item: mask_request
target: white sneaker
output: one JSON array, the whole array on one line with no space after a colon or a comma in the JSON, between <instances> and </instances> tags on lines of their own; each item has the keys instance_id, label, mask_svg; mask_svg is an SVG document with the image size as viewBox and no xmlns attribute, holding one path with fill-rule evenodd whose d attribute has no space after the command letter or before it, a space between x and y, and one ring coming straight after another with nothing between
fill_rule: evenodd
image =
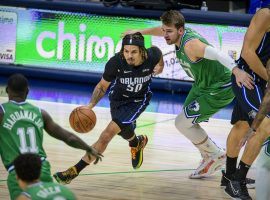
<instances>
[{"instance_id":1,"label":"white sneaker","mask_svg":"<svg viewBox=\"0 0 270 200\"><path fill-rule=\"evenodd\" d=\"M218 152L220 153L209 155L211 156L205 157L204 157L200 163L199 167L188 177L191 179L199 179L211 176L212 175L217 171L221 169L222 167L226 162L226 153L223 151Z\"/></svg>"}]
</instances>

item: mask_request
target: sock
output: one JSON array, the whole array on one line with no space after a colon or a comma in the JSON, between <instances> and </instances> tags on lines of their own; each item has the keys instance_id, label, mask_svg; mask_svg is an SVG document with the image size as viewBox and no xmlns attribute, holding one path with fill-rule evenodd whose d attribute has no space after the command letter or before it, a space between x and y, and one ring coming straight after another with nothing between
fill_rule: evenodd
<instances>
[{"instance_id":1,"label":"sock","mask_svg":"<svg viewBox=\"0 0 270 200\"><path fill-rule=\"evenodd\" d=\"M129 142L129 146L132 147L137 147L139 142L139 141L136 135L134 133L134 136L128 140Z\"/></svg>"},{"instance_id":2,"label":"sock","mask_svg":"<svg viewBox=\"0 0 270 200\"><path fill-rule=\"evenodd\" d=\"M245 162L240 161L237 172L236 171L237 175L237 177L236 175L237 180L242 181L240 180L245 180L249 169L250 167L251 166L244 163Z\"/></svg>"},{"instance_id":3,"label":"sock","mask_svg":"<svg viewBox=\"0 0 270 200\"><path fill-rule=\"evenodd\" d=\"M233 173L235 173L236 170L237 160L238 157L234 157L234 158L227 156L226 165L226 176L230 177Z\"/></svg>"},{"instance_id":4,"label":"sock","mask_svg":"<svg viewBox=\"0 0 270 200\"><path fill-rule=\"evenodd\" d=\"M219 148L207 135L207 139L206 137L205 140L198 144L195 144L196 147L202 152L202 151L210 154L218 153L221 149L222 148Z\"/></svg>"},{"instance_id":5,"label":"sock","mask_svg":"<svg viewBox=\"0 0 270 200\"><path fill-rule=\"evenodd\" d=\"M78 175L86 166L90 165L89 164L81 159L74 167L76 168Z\"/></svg>"}]
</instances>

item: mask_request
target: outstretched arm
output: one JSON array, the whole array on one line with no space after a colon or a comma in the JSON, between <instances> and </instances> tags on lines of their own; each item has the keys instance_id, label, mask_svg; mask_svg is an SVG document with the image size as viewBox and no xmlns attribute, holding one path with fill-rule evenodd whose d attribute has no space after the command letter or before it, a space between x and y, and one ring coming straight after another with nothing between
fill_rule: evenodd
<instances>
[{"instance_id":1,"label":"outstretched arm","mask_svg":"<svg viewBox=\"0 0 270 200\"><path fill-rule=\"evenodd\" d=\"M79 137L64 129L52 120L51 116L44 110L42 110L42 115L44 122L44 128L48 134L55 138L64 142L68 145L75 148L81 149L86 151L91 158L91 154L92 155L96 157L96 163L100 160L102 155L100 154L93 148L88 145L82 140Z\"/></svg>"},{"instance_id":2,"label":"outstretched arm","mask_svg":"<svg viewBox=\"0 0 270 200\"><path fill-rule=\"evenodd\" d=\"M156 27L143 29L140 29L128 30L122 33L121 36L123 37L128 34L133 34L137 32L139 32L143 35L148 35L159 36L163 36L163 32L160 26Z\"/></svg>"},{"instance_id":3,"label":"outstretched arm","mask_svg":"<svg viewBox=\"0 0 270 200\"><path fill-rule=\"evenodd\" d=\"M92 109L100 100L105 94L110 84L111 83L107 81L102 78L101 80L96 86L92 94L92 96L90 102L88 106Z\"/></svg>"},{"instance_id":4,"label":"outstretched arm","mask_svg":"<svg viewBox=\"0 0 270 200\"><path fill-rule=\"evenodd\" d=\"M210 60L215 60L217 61L227 68L232 71L236 78L237 85L240 87L243 85L249 89L254 89L253 84L253 79L249 74L242 70L238 68L236 63L235 62L230 56L215 48L211 46L204 43L198 39L192 39L185 44L185 51L190 60L195 61L199 60L200 58L204 58Z\"/></svg>"}]
</instances>

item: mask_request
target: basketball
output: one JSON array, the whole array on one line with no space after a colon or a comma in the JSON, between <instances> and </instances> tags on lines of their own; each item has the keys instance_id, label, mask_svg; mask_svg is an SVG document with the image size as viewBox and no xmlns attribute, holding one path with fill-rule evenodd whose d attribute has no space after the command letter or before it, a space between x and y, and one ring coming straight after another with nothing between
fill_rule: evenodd
<instances>
[{"instance_id":1,"label":"basketball","mask_svg":"<svg viewBox=\"0 0 270 200\"><path fill-rule=\"evenodd\" d=\"M69 121L71 128L75 131L79 133L86 133L90 131L95 127L96 121L96 116L93 110L92 110L87 106L79 106L72 111L69 117Z\"/></svg>"}]
</instances>

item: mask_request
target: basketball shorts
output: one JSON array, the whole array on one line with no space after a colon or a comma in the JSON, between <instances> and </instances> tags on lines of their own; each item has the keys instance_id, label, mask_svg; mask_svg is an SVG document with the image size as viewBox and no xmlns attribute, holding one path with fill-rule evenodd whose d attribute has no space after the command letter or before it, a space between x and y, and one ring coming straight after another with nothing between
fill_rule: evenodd
<instances>
[{"instance_id":1,"label":"basketball shorts","mask_svg":"<svg viewBox=\"0 0 270 200\"><path fill-rule=\"evenodd\" d=\"M17 181L16 176L15 170L14 170L10 172L7 179L7 185L9 190L10 198L11 200L15 200L20 194L22 191L22 190L19 186ZM44 182L53 182L53 180L51 176L51 167L49 162L45 160L45 161L42 162L42 166L40 180Z\"/></svg>"},{"instance_id":2,"label":"basketball shorts","mask_svg":"<svg viewBox=\"0 0 270 200\"><path fill-rule=\"evenodd\" d=\"M199 123L204 121L208 121L210 117L226 106L231 103L234 98L234 95L230 83L228 86L215 89L207 89L207 90L194 86L193 86L188 95L184 103L184 105L183 109L187 118L194 118L193 122L194 124Z\"/></svg>"},{"instance_id":3,"label":"basketball shorts","mask_svg":"<svg viewBox=\"0 0 270 200\"><path fill-rule=\"evenodd\" d=\"M264 95L265 85L255 84L253 90L250 90L244 87L241 88L237 85L236 80L234 75L232 75L232 85L233 91L236 97L236 99L232 114L231 120L231 124L234 124L239 121L246 121L251 125L257 113L262 100Z\"/></svg>"},{"instance_id":4,"label":"basketball shorts","mask_svg":"<svg viewBox=\"0 0 270 200\"><path fill-rule=\"evenodd\" d=\"M124 101L111 101L110 104L112 121L113 121L119 126L121 130L123 130L127 128L131 128L133 131L136 127L136 120L147 107L148 106L152 96L152 92L149 92L145 97L144 99L135 99Z\"/></svg>"}]
</instances>

